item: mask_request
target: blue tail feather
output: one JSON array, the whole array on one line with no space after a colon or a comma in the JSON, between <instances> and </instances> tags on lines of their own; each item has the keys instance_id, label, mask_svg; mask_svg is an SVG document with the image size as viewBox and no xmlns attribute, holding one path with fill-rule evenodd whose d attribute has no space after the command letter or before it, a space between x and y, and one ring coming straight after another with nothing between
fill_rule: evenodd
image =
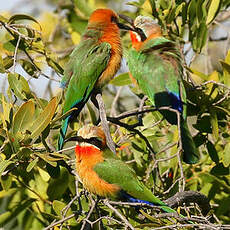
<instances>
[{"instance_id":1,"label":"blue tail feather","mask_svg":"<svg viewBox=\"0 0 230 230\"><path fill-rule=\"evenodd\" d=\"M179 111L181 113L183 113L183 102L181 100L180 96L174 93L170 92L168 92L170 96L172 108Z\"/></svg>"},{"instance_id":2,"label":"blue tail feather","mask_svg":"<svg viewBox=\"0 0 230 230\"><path fill-rule=\"evenodd\" d=\"M63 148L64 142L64 138L67 131L68 125L69 120L71 116L68 116L67 118L62 121L62 126L60 132L58 143L58 150L61 150Z\"/></svg>"},{"instance_id":3,"label":"blue tail feather","mask_svg":"<svg viewBox=\"0 0 230 230\"><path fill-rule=\"evenodd\" d=\"M121 192L120 190L121 198L129 202L134 203L143 203L148 205L159 206L159 205L153 203L148 201L135 198L128 194L124 191L122 190Z\"/></svg>"}]
</instances>

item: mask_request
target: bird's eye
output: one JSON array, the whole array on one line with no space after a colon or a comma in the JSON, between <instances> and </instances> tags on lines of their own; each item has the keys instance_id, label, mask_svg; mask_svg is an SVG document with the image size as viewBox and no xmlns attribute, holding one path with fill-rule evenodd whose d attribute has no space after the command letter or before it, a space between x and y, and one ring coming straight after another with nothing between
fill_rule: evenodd
<instances>
[{"instance_id":1,"label":"bird's eye","mask_svg":"<svg viewBox=\"0 0 230 230\"><path fill-rule=\"evenodd\" d=\"M116 16L112 16L111 18L111 22L115 22L116 23L118 21Z\"/></svg>"}]
</instances>

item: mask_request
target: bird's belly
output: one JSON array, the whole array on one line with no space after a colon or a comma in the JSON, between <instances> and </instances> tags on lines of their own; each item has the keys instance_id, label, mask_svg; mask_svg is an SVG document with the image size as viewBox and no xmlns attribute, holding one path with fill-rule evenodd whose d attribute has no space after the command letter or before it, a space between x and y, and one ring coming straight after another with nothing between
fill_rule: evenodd
<instances>
[{"instance_id":1,"label":"bird's belly","mask_svg":"<svg viewBox=\"0 0 230 230\"><path fill-rule=\"evenodd\" d=\"M82 181L84 187L90 192L96 194L100 196L107 197L116 197L118 192L120 191L120 187L114 184L110 184L105 181L98 176L97 174L92 168L85 165L81 162L79 163L77 162L76 166L77 172Z\"/></svg>"}]
</instances>

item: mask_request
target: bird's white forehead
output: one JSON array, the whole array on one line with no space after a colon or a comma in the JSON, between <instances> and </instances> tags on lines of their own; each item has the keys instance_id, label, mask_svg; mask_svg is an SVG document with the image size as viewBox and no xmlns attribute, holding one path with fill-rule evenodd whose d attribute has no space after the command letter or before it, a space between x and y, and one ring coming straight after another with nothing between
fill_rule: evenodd
<instances>
[{"instance_id":1,"label":"bird's white forehead","mask_svg":"<svg viewBox=\"0 0 230 230\"><path fill-rule=\"evenodd\" d=\"M78 131L77 135L82 137L84 138L88 138L97 136L97 133L95 129L91 126L85 126L83 127L78 130Z\"/></svg>"},{"instance_id":2,"label":"bird's white forehead","mask_svg":"<svg viewBox=\"0 0 230 230\"><path fill-rule=\"evenodd\" d=\"M141 16L136 17L134 21L134 26L137 27L141 27L142 25L146 25L144 26L148 25L150 26L151 25L156 25L157 23L154 19L148 16L143 16L139 15Z\"/></svg>"}]
</instances>

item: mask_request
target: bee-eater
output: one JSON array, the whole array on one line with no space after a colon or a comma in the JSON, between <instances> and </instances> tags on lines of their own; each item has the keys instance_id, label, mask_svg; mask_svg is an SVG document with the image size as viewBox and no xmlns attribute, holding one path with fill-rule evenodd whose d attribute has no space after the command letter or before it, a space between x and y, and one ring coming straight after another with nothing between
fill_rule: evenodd
<instances>
[{"instance_id":1,"label":"bee-eater","mask_svg":"<svg viewBox=\"0 0 230 230\"><path fill-rule=\"evenodd\" d=\"M135 173L135 171L120 159L106 146L106 140L104 132L100 127L94 126L83 126L78 132L78 136L76 137L77 143L75 150L76 160L76 170L85 188L90 192L100 196L105 197L132 202L151 204L160 207L163 211L171 213L176 211L167 206L164 202L157 198L143 183L139 181Z\"/></svg>"},{"instance_id":2,"label":"bee-eater","mask_svg":"<svg viewBox=\"0 0 230 230\"><path fill-rule=\"evenodd\" d=\"M128 27L118 22L118 17L116 13L109 9L96 9L91 15L89 19L87 28L81 38L81 40L77 47L75 48L70 56L70 59L65 68L64 72L64 76L61 82L61 88L67 88L64 101L63 114L73 108L77 109L64 119L62 122L58 144L58 150L62 149L64 142L64 138L67 131L68 124L75 116L76 118L91 95L96 94L96 92L100 92L101 88L111 80L117 71L119 69L122 55L122 49L119 29L126 29Z\"/></svg>"},{"instance_id":3,"label":"bee-eater","mask_svg":"<svg viewBox=\"0 0 230 230\"><path fill-rule=\"evenodd\" d=\"M129 51L128 58L128 65L131 75L145 94L146 94L151 102L156 108L163 107L170 107L180 112L180 125L181 137L183 152L183 161L189 164L197 163L199 159L199 154L189 130L186 119L187 118L186 111L186 94L182 79L183 77L183 67L181 55L174 42L162 36L161 28L151 17L139 16L134 21L133 25L135 32L130 30L130 35L132 43L132 47ZM160 110L160 112L167 121L171 124L177 124L177 114L174 112L166 110Z\"/></svg>"}]
</instances>

